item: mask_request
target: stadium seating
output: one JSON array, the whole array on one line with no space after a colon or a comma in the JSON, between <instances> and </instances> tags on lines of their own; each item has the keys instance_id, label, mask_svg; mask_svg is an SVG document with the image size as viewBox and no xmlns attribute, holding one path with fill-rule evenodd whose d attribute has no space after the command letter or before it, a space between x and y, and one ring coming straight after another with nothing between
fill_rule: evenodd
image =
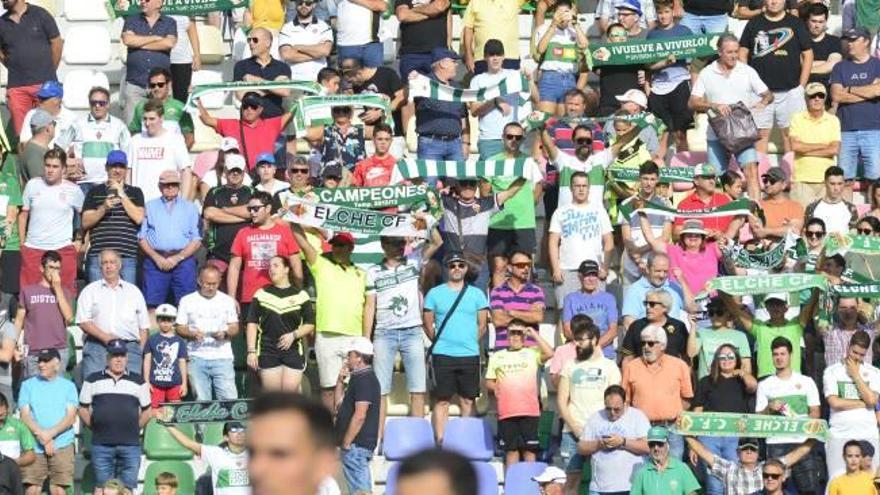
<instances>
[{"instance_id":1,"label":"stadium seating","mask_svg":"<svg viewBox=\"0 0 880 495\"><path fill-rule=\"evenodd\" d=\"M144 434L144 451L147 458L151 460L187 460L192 459L193 455L190 451L181 445L171 436L166 427L160 424L153 418L146 426ZM194 438L195 432L192 425L178 425L178 429L191 438Z\"/></svg>"},{"instance_id":2,"label":"stadium seating","mask_svg":"<svg viewBox=\"0 0 880 495\"><path fill-rule=\"evenodd\" d=\"M109 21L110 17L105 0L67 0L64 4L64 17L70 22L99 21Z\"/></svg>"},{"instance_id":3,"label":"stadium seating","mask_svg":"<svg viewBox=\"0 0 880 495\"><path fill-rule=\"evenodd\" d=\"M386 473L385 490L385 495L394 495L396 487L397 477L399 469L399 463L393 463L388 469Z\"/></svg>"},{"instance_id":4,"label":"stadium seating","mask_svg":"<svg viewBox=\"0 0 880 495\"><path fill-rule=\"evenodd\" d=\"M483 419L468 417L464 418L450 418L446 426L443 440L443 448L457 452L473 461L489 461L494 455L494 444L491 430Z\"/></svg>"},{"instance_id":5,"label":"stadium seating","mask_svg":"<svg viewBox=\"0 0 880 495\"><path fill-rule=\"evenodd\" d=\"M178 485L177 493L181 495L192 495L195 491L195 474L191 465L187 462L173 461L159 461L151 462L147 467L144 476L144 484L143 495L155 495L156 491L154 481L158 473L167 472L177 475Z\"/></svg>"},{"instance_id":6,"label":"stadium seating","mask_svg":"<svg viewBox=\"0 0 880 495\"><path fill-rule=\"evenodd\" d=\"M223 442L223 423L207 423L201 426L201 443L207 445L217 445Z\"/></svg>"},{"instance_id":7,"label":"stadium seating","mask_svg":"<svg viewBox=\"0 0 880 495\"><path fill-rule=\"evenodd\" d=\"M226 50L223 42L222 35L218 27L202 24L197 24L197 30L200 47L200 59L202 64L213 65L221 64L224 59Z\"/></svg>"},{"instance_id":8,"label":"stadium seating","mask_svg":"<svg viewBox=\"0 0 880 495\"><path fill-rule=\"evenodd\" d=\"M499 490L498 475L495 469L491 464L484 462L471 462L476 471L478 483L478 490L477 495L497 495Z\"/></svg>"},{"instance_id":9,"label":"stadium seating","mask_svg":"<svg viewBox=\"0 0 880 495\"><path fill-rule=\"evenodd\" d=\"M63 83L65 90L63 101L64 106L71 110L85 111L89 109L88 98L88 92L93 87L108 87L110 83L105 72L88 69L70 70L64 78Z\"/></svg>"},{"instance_id":10,"label":"stadium seating","mask_svg":"<svg viewBox=\"0 0 880 495\"><path fill-rule=\"evenodd\" d=\"M72 26L66 34L63 55L64 63L70 65L97 65L102 66L111 62L113 52L109 29L103 26L87 24Z\"/></svg>"},{"instance_id":11,"label":"stadium seating","mask_svg":"<svg viewBox=\"0 0 880 495\"><path fill-rule=\"evenodd\" d=\"M385 430L383 442L383 452L385 457L390 460L400 460L412 453L434 446L433 430L428 420L423 418L404 417L388 418L385 424Z\"/></svg>"},{"instance_id":12,"label":"stadium seating","mask_svg":"<svg viewBox=\"0 0 880 495\"><path fill-rule=\"evenodd\" d=\"M522 462L511 465L507 468L504 479L504 495L531 495L538 492L538 485L531 478L540 474L545 470L548 464L541 462Z\"/></svg>"}]
</instances>

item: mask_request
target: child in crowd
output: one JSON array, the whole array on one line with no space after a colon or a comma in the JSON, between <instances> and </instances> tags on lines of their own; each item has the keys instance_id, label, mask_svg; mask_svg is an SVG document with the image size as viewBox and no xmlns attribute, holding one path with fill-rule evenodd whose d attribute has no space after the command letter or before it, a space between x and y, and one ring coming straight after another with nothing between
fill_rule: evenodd
<instances>
[{"instance_id":1,"label":"child in crowd","mask_svg":"<svg viewBox=\"0 0 880 495\"><path fill-rule=\"evenodd\" d=\"M158 408L161 402L179 402L187 393L187 346L185 341L176 334L174 327L177 314L176 308L169 304L162 304L156 310L156 317L160 331L149 338L144 349L144 376L150 384L151 392L151 404L153 408Z\"/></svg>"},{"instance_id":2,"label":"child in crowd","mask_svg":"<svg viewBox=\"0 0 880 495\"><path fill-rule=\"evenodd\" d=\"M167 472L160 472L155 479L155 493L158 495L176 495L178 487L178 480L175 474Z\"/></svg>"}]
</instances>

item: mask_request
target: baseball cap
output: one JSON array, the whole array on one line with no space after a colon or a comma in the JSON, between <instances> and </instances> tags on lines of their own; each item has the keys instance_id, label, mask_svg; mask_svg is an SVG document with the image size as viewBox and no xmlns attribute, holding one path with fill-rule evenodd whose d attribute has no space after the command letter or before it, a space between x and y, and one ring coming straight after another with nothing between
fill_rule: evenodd
<instances>
[{"instance_id":1,"label":"baseball cap","mask_svg":"<svg viewBox=\"0 0 880 495\"><path fill-rule=\"evenodd\" d=\"M365 337L361 336L354 338L348 348L349 352L353 351L358 353L362 355L373 355L374 351L374 347L371 341Z\"/></svg>"},{"instance_id":2,"label":"baseball cap","mask_svg":"<svg viewBox=\"0 0 880 495\"><path fill-rule=\"evenodd\" d=\"M531 478L534 481L540 484L547 483L565 483L566 479L566 473L561 469L555 466L547 466L542 473Z\"/></svg>"},{"instance_id":3,"label":"baseball cap","mask_svg":"<svg viewBox=\"0 0 880 495\"><path fill-rule=\"evenodd\" d=\"M581 262L578 269L578 273L585 275L594 274L598 274L600 270L599 265L595 260L588 259Z\"/></svg>"},{"instance_id":4,"label":"baseball cap","mask_svg":"<svg viewBox=\"0 0 880 495\"><path fill-rule=\"evenodd\" d=\"M321 172L321 177L326 178L330 177L341 178L343 174L343 169L341 164L335 163L331 163L326 165L325 165Z\"/></svg>"},{"instance_id":5,"label":"baseball cap","mask_svg":"<svg viewBox=\"0 0 880 495\"><path fill-rule=\"evenodd\" d=\"M128 166L127 157L126 152L119 150L112 150L108 155L106 161L107 166L117 165L121 165Z\"/></svg>"},{"instance_id":6,"label":"baseball cap","mask_svg":"<svg viewBox=\"0 0 880 495\"><path fill-rule=\"evenodd\" d=\"M155 317L167 317L176 318L177 314L177 310L173 305L165 303L158 306L155 312Z\"/></svg>"},{"instance_id":7,"label":"baseball cap","mask_svg":"<svg viewBox=\"0 0 880 495\"><path fill-rule=\"evenodd\" d=\"M772 179L777 182L783 181L781 182L787 181L788 177L784 169L780 167L770 167L762 176L762 178L766 177Z\"/></svg>"},{"instance_id":8,"label":"baseball cap","mask_svg":"<svg viewBox=\"0 0 880 495\"><path fill-rule=\"evenodd\" d=\"M746 448L752 448L759 451L759 442L757 438L747 437L741 437L738 442L738 450Z\"/></svg>"},{"instance_id":9,"label":"baseball cap","mask_svg":"<svg viewBox=\"0 0 880 495\"><path fill-rule=\"evenodd\" d=\"M466 261L464 257L462 252L457 250L454 250L447 252L443 259L444 266L456 261Z\"/></svg>"},{"instance_id":10,"label":"baseball cap","mask_svg":"<svg viewBox=\"0 0 880 495\"><path fill-rule=\"evenodd\" d=\"M44 362L49 361L52 359L60 359L60 352L56 349L51 348L49 349L43 349L38 352L37 357L37 362Z\"/></svg>"},{"instance_id":11,"label":"baseball cap","mask_svg":"<svg viewBox=\"0 0 880 495\"><path fill-rule=\"evenodd\" d=\"M647 434L647 438L648 442L662 442L666 443L668 440L668 428L661 426L654 426L649 429Z\"/></svg>"},{"instance_id":12,"label":"baseball cap","mask_svg":"<svg viewBox=\"0 0 880 495\"><path fill-rule=\"evenodd\" d=\"M35 130L43 128L54 122L55 122L56 118L50 114L45 110L41 108L37 108L32 115L30 121L30 127Z\"/></svg>"},{"instance_id":13,"label":"baseball cap","mask_svg":"<svg viewBox=\"0 0 880 495\"><path fill-rule=\"evenodd\" d=\"M688 219L683 223L683 227L680 233L684 234L693 233L691 234L707 235L704 225L702 221L698 219Z\"/></svg>"},{"instance_id":14,"label":"baseball cap","mask_svg":"<svg viewBox=\"0 0 880 495\"><path fill-rule=\"evenodd\" d=\"M484 58L489 56L496 55L504 55L504 48L503 44L500 40L496 39L488 39L484 45Z\"/></svg>"},{"instance_id":15,"label":"baseball cap","mask_svg":"<svg viewBox=\"0 0 880 495\"><path fill-rule=\"evenodd\" d=\"M647 108L648 104L647 97L644 92L638 89L629 89L624 94L615 96L616 100L622 103L631 102L636 104L643 108Z\"/></svg>"},{"instance_id":16,"label":"baseball cap","mask_svg":"<svg viewBox=\"0 0 880 495\"><path fill-rule=\"evenodd\" d=\"M226 171L236 169L241 170L245 170L246 166L244 158L242 155L234 154L230 154L224 157L224 167Z\"/></svg>"},{"instance_id":17,"label":"baseball cap","mask_svg":"<svg viewBox=\"0 0 880 495\"><path fill-rule=\"evenodd\" d=\"M643 14L639 0L621 0L616 6L615 4L615 9L619 10L623 9L632 11L636 13L640 16Z\"/></svg>"},{"instance_id":18,"label":"baseball cap","mask_svg":"<svg viewBox=\"0 0 880 495\"><path fill-rule=\"evenodd\" d=\"M865 28L860 26L856 26L847 30L843 33L841 37L848 40L852 39L856 39L860 37L863 37L867 39L871 38L870 32Z\"/></svg>"},{"instance_id":19,"label":"baseball cap","mask_svg":"<svg viewBox=\"0 0 880 495\"><path fill-rule=\"evenodd\" d=\"M179 184L181 181L180 174L175 170L164 170L160 175L159 180L159 184Z\"/></svg>"},{"instance_id":20,"label":"baseball cap","mask_svg":"<svg viewBox=\"0 0 880 495\"><path fill-rule=\"evenodd\" d=\"M765 307L770 300L778 300L784 303L788 303L788 293L770 293L765 296L764 301Z\"/></svg>"},{"instance_id":21,"label":"baseball cap","mask_svg":"<svg viewBox=\"0 0 880 495\"><path fill-rule=\"evenodd\" d=\"M715 165L707 163L703 163L695 166L694 169L694 177L717 177L718 171Z\"/></svg>"},{"instance_id":22,"label":"baseball cap","mask_svg":"<svg viewBox=\"0 0 880 495\"><path fill-rule=\"evenodd\" d=\"M220 150L226 152L233 150L239 151L240 147L237 139L232 137L224 137L221 141L220 146Z\"/></svg>"},{"instance_id":23,"label":"baseball cap","mask_svg":"<svg viewBox=\"0 0 880 495\"><path fill-rule=\"evenodd\" d=\"M43 83L39 89L36 94L37 98L43 99L58 98L63 98L63 87L60 82L52 80Z\"/></svg>"},{"instance_id":24,"label":"baseball cap","mask_svg":"<svg viewBox=\"0 0 880 495\"><path fill-rule=\"evenodd\" d=\"M353 235L348 232L342 231L334 234L328 242L331 244L342 244L355 245L355 239Z\"/></svg>"},{"instance_id":25,"label":"baseball cap","mask_svg":"<svg viewBox=\"0 0 880 495\"><path fill-rule=\"evenodd\" d=\"M443 59L448 58L452 59L453 61L460 60L459 55L455 52L444 47L436 47L431 51L432 59L432 63L435 63Z\"/></svg>"},{"instance_id":26,"label":"baseball cap","mask_svg":"<svg viewBox=\"0 0 880 495\"><path fill-rule=\"evenodd\" d=\"M242 107L247 106L254 106L263 107L263 100L262 96L258 93L254 92L247 92L242 98L241 103Z\"/></svg>"},{"instance_id":27,"label":"baseball cap","mask_svg":"<svg viewBox=\"0 0 880 495\"><path fill-rule=\"evenodd\" d=\"M257 165L264 163L268 163L274 165L277 163L273 154L269 152L263 152L257 155L256 160Z\"/></svg>"},{"instance_id":28,"label":"baseball cap","mask_svg":"<svg viewBox=\"0 0 880 495\"><path fill-rule=\"evenodd\" d=\"M805 88L805 92L806 96L811 96L815 94L819 94L821 93L827 95L827 90L823 84L819 82L810 82Z\"/></svg>"},{"instance_id":29,"label":"baseball cap","mask_svg":"<svg viewBox=\"0 0 880 495\"><path fill-rule=\"evenodd\" d=\"M126 355L128 350L124 341L120 339L113 339L108 342L106 346L107 353L110 355Z\"/></svg>"}]
</instances>

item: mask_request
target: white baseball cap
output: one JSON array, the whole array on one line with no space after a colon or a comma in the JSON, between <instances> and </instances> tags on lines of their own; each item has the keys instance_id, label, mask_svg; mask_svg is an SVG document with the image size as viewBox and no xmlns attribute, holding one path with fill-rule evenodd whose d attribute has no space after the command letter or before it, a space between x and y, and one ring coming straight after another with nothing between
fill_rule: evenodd
<instances>
[{"instance_id":1,"label":"white baseball cap","mask_svg":"<svg viewBox=\"0 0 880 495\"><path fill-rule=\"evenodd\" d=\"M240 146L238 140L232 137L224 137L221 141L220 146L220 150L227 152L231 150L240 150Z\"/></svg>"},{"instance_id":2,"label":"white baseball cap","mask_svg":"<svg viewBox=\"0 0 880 495\"><path fill-rule=\"evenodd\" d=\"M225 170L230 170L234 169L245 170L246 164L243 156L235 154L229 154L224 157L224 166Z\"/></svg>"},{"instance_id":3,"label":"white baseball cap","mask_svg":"<svg viewBox=\"0 0 880 495\"><path fill-rule=\"evenodd\" d=\"M566 473L560 468L553 466L548 466L540 475L530 478L537 483L556 483L563 484L566 480Z\"/></svg>"},{"instance_id":4,"label":"white baseball cap","mask_svg":"<svg viewBox=\"0 0 880 495\"><path fill-rule=\"evenodd\" d=\"M622 103L627 102L632 102L638 105L643 108L647 108L648 104L647 97L643 91L636 89L631 89L620 95L616 95L615 97L618 101Z\"/></svg>"},{"instance_id":5,"label":"white baseball cap","mask_svg":"<svg viewBox=\"0 0 880 495\"><path fill-rule=\"evenodd\" d=\"M169 317L176 318L177 314L177 310L176 310L175 306L165 303L167 304L162 304L156 308L155 313L156 317Z\"/></svg>"},{"instance_id":6,"label":"white baseball cap","mask_svg":"<svg viewBox=\"0 0 880 495\"><path fill-rule=\"evenodd\" d=\"M358 353L362 355L374 355L374 347L371 341L365 337L360 337L356 337L351 343L348 350L349 352L353 351Z\"/></svg>"}]
</instances>

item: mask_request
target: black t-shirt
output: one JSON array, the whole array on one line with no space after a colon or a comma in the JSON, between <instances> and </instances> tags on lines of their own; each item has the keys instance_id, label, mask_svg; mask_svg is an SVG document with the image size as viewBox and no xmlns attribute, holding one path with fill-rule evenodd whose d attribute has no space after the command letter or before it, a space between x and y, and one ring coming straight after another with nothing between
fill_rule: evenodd
<instances>
[{"instance_id":1,"label":"black t-shirt","mask_svg":"<svg viewBox=\"0 0 880 495\"><path fill-rule=\"evenodd\" d=\"M387 67L377 67L373 76L362 85L353 88L356 94L379 94L387 96L389 100L393 100L395 93L403 88L403 84L401 79L397 72ZM399 110L393 112L392 116L394 120L395 130L395 135L402 135L402 123Z\"/></svg>"},{"instance_id":2,"label":"black t-shirt","mask_svg":"<svg viewBox=\"0 0 880 495\"><path fill-rule=\"evenodd\" d=\"M720 375L717 382L713 383L710 376L705 376L698 382L694 405L703 407L705 412L752 413L748 405L748 393L742 379L735 377L727 378Z\"/></svg>"},{"instance_id":3,"label":"black t-shirt","mask_svg":"<svg viewBox=\"0 0 880 495\"><path fill-rule=\"evenodd\" d=\"M250 223L246 219L238 223L211 223L207 245L209 253L209 258L219 259L228 263L231 257L231 247L237 232ZM204 208L215 207L220 208L246 205L253 193L250 187L244 186L234 189L225 184L210 189L205 199Z\"/></svg>"},{"instance_id":4,"label":"black t-shirt","mask_svg":"<svg viewBox=\"0 0 880 495\"><path fill-rule=\"evenodd\" d=\"M354 439L353 444L363 448L371 450L376 447L378 437L379 415L379 408L381 397L379 382L372 368L365 368L351 374L348 385L337 415L336 428L337 440L341 445L354 413L356 402L370 402L365 422Z\"/></svg>"},{"instance_id":5,"label":"black t-shirt","mask_svg":"<svg viewBox=\"0 0 880 495\"><path fill-rule=\"evenodd\" d=\"M813 51L815 61L824 61L828 60L829 56L834 53L843 55L841 39L839 37L828 34L826 34L821 41L817 42L811 40L811 44ZM823 75L810 74L809 82L820 82L828 86L829 84L830 73Z\"/></svg>"},{"instance_id":6,"label":"black t-shirt","mask_svg":"<svg viewBox=\"0 0 880 495\"><path fill-rule=\"evenodd\" d=\"M633 65L622 66L614 65L600 67L599 92L599 116L608 116L620 108L620 103L614 96L621 95L631 89L641 89L638 80L638 75L637 73L641 66Z\"/></svg>"},{"instance_id":7,"label":"black t-shirt","mask_svg":"<svg viewBox=\"0 0 880 495\"><path fill-rule=\"evenodd\" d=\"M801 52L811 49L811 38L802 20L787 13L780 21L770 21L762 14L748 21L740 38L742 46L749 50L749 62L771 91L786 91L798 86L801 68Z\"/></svg>"},{"instance_id":8,"label":"black t-shirt","mask_svg":"<svg viewBox=\"0 0 880 495\"><path fill-rule=\"evenodd\" d=\"M121 202L110 209L90 231L91 251L98 253L106 249L113 249L123 257L130 258L136 258L138 254L138 237L139 227L126 213ZM83 211L96 210L103 204L108 195L108 188L106 184L98 184L89 190L84 199ZM144 207L144 197L141 189L133 186L123 185L124 194L138 207Z\"/></svg>"},{"instance_id":9,"label":"black t-shirt","mask_svg":"<svg viewBox=\"0 0 880 495\"><path fill-rule=\"evenodd\" d=\"M234 65L233 74L233 81L243 81L245 75L254 75L262 78L268 81L273 81L280 76L291 78L291 70L289 65L273 58L265 67L261 66L253 56L239 61ZM263 95L264 105L262 114L262 118L266 119L283 115L285 112L282 107L282 96L270 93Z\"/></svg>"},{"instance_id":10,"label":"black t-shirt","mask_svg":"<svg viewBox=\"0 0 880 495\"><path fill-rule=\"evenodd\" d=\"M401 54L416 53L429 53L436 47L446 47L447 33L447 10L442 14L422 21L410 23L400 23L400 29L399 46ZM395 9L401 5L405 5L413 9L413 0L395 0Z\"/></svg>"},{"instance_id":11,"label":"black t-shirt","mask_svg":"<svg viewBox=\"0 0 880 495\"><path fill-rule=\"evenodd\" d=\"M722 15L730 13L732 10L732 2L729 0L685 0L683 7L686 12L695 15L707 16L714 15Z\"/></svg>"},{"instance_id":12,"label":"black t-shirt","mask_svg":"<svg viewBox=\"0 0 880 495\"><path fill-rule=\"evenodd\" d=\"M255 293L247 315L246 322L257 324L260 347L261 350L271 349L275 350L278 340L282 335L297 330L301 325L308 324L314 325L315 321L314 306L307 292L292 286L285 288L280 288L270 284Z\"/></svg>"},{"instance_id":13,"label":"black t-shirt","mask_svg":"<svg viewBox=\"0 0 880 495\"><path fill-rule=\"evenodd\" d=\"M679 320L673 318L667 317L667 322L662 326L666 330L667 342L665 353L672 356L688 361L686 352L687 348L688 332L687 328L684 323ZM633 322L628 329L624 338L623 347L622 351L624 355L637 356L641 354L641 331L650 324L646 318L641 318Z\"/></svg>"},{"instance_id":14,"label":"black t-shirt","mask_svg":"<svg viewBox=\"0 0 880 495\"><path fill-rule=\"evenodd\" d=\"M6 57L4 64L8 70L8 87L12 88L43 83L48 80L57 80L56 69L52 61L50 41L60 36L60 32L53 16L46 9L30 3L18 22L11 20L11 12L7 11L0 18L0 48Z\"/></svg>"}]
</instances>

